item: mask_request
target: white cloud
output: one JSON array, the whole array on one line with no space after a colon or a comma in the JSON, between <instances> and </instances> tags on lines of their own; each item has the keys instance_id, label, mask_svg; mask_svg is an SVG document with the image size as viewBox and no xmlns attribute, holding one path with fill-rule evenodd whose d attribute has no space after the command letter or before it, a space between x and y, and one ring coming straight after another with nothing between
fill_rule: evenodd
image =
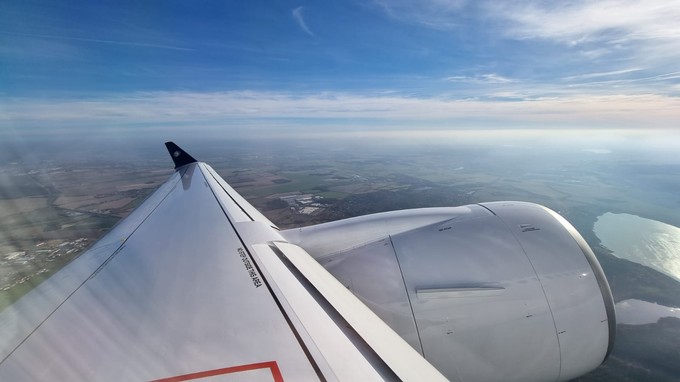
<instances>
[{"instance_id":1,"label":"white cloud","mask_svg":"<svg viewBox=\"0 0 680 382\"><path fill-rule=\"evenodd\" d=\"M62 127L77 127L91 131L103 126L170 126L189 125L199 128L203 126L257 125L263 128L279 125L283 122L313 131L322 130L324 125L363 121L367 130L387 125L407 126L412 129L426 129L436 126L462 126L471 121L478 127L525 127L540 126L545 128L566 127L596 128L601 127L656 128L676 128L680 117L680 98L650 94L628 95L573 95L561 97L515 100L511 101L494 99L484 100L404 97L397 95L361 95L349 93L326 93L300 94L250 91L205 93L183 92L151 92L91 100L70 99L42 100L7 98L2 100L3 111L0 115L0 131L3 127L14 129L39 127L45 131Z\"/></svg>"},{"instance_id":2,"label":"white cloud","mask_svg":"<svg viewBox=\"0 0 680 382\"><path fill-rule=\"evenodd\" d=\"M374 0L374 3L386 14L393 19L410 24L422 25L430 28L444 30L452 29L458 25L457 18L460 12L467 3L467 0L422 0L418 1L406 0Z\"/></svg>"},{"instance_id":3,"label":"white cloud","mask_svg":"<svg viewBox=\"0 0 680 382\"><path fill-rule=\"evenodd\" d=\"M603 0L599 1L587 0L557 2L534 0L527 2L484 2L485 12L499 23L501 34L510 38L523 40L542 40L564 45L585 59L599 62L603 65L617 61L651 69L670 70L669 63L680 59L680 0Z\"/></svg>"},{"instance_id":4,"label":"white cloud","mask_svg":"<svg viewBox=\"0 0 680 382\"><path fill-rule=\"evenodd\" d=\"M306 24L303 14L304 7L300 6L292 10L292 14L293 18L301 29L306 33L311 36L315 37L315 35L309 28Z\"/></svg>"},{"instance_id":5,"label":"white cloud","mask_svg":"<svg viewBox=\"0 0 680 382\"><path fill-rule=\"evenodd\" d=\"M483 74L471 76L451 76L444 78L445 81L454 82L460 82L482 84L502 84L516 82L516 81L510 78L504 77L494 73L488 74Z\"/></svg>"},{"instance_id":6,"label":"white cloud","mask_svg":"<svg viewBox=\"0 0 680 382\"><path fill-rule=\"evenodd\" d=\"M487 97L492 99L497 98L511 100L530 100L533 98L529 94L517 91L498 91L487 94Z\"/></svg>"},{"instance_id":7,"label":"white cloud","mask_svg":"<svg viewBox=\"0 0 680 382\"><path fill-rule=\"evenodd\" d=\"M633 68L629 69L625 69L605 72L588 73L579 75L565 77L564 79L569 81L574 80L578 80L595 78L616 76L641 71L639 70L643 70L639 68Z\"/></svg>"},{"instance_id":8,"label":"white cloud","mask_svg":"<svg viewBox=\"0 0 680 382\"><path fill-rule=\"evenodd\" d=\"M613 152L609 149L599 148L589 148L587 149L582 149L582 151L591 153L601 155L611 154Z\"/></svg>"},{"instance_id":9,"label":"white cloud","mask_svg":"<svg viewBox=\"0 0 680 382\"><path fill-rule=\"evenodd\" d=\"M573 88L581 92L588 91L590 88L590 93L604 89L617 91L616 89L625 90L629 93L636 90L638 93L646 91L650 93L663 94L670 94L674 93L673 83L680 77L680 72L672 72L648 76L626 76L621 78L617 78L617 74L599 73L593 73L589 75L565 77L565 81L574 81L576 82L566 84L567 88ZM609 77L614 76L614 78Z\"/></svg>"},{"instance_id":10,"label":"white cloud","mask_svg":"<svg viewBox=\"0 0 680 382\"><path fill-rule=\"evenodd\" d=\"M149 48L173 50L184 51L193 51L194 49L179 46L130 41L111 40L62 36L58 35L38 34L15 33L1 32L0 33L7 35L19 37L24 40L28 39L41 40L52 40L70 42L79 42L94 43L126 46L144 48Z\"/></svg>"},{"instance_id":11,"label":"white cloud","mask_svg":"<svg viewBox=\"0 0 680 382\"><path fill-rule=\"evenodd\" d=\"M516 38L541 39L549 39L571 44L577 44L594 40L605 40L614 44L624 44L631 40L656 39L677 39L680 35L680 0L585 0L563 1L533 0L510 0L506 1L482 0L472 2L465 0L425 0L416 2L408 0L374 0L381 10L395 19L438 29L446 29L457 24L457 20L464 10L468 17L477 11L482 12L478 16L511 22L501 32Z\"/></svg>"},{"instance_id":12,"label":"white cloud","mask_svg":"<svg viewBox=\"0 0 680 382\"><path fill-rule=\"evenodd\" d=\"M532 1L528 2L486 3L487 7L497 17L510 20L514 23L507 32L516 37L550 39L571 44L578 44L591 41L606 41L613 44L625 44L633 40L664 39L670 40L680 38L680 1L676 0L607 0L603 1L581 0L564 2Z\"/></svg>"},{"instance_id":13,"label":"white cloud","mask_svg":"<svg viewBox=\"0 0 680 382\"><path fill-rule=\"evenodd\" d=\"M668 67L670 60L680 59L680 0L584 0L562 1L534 0L479 0L474 2L462 0L426 0L417 2L405 0L374 0L381 10L395 20L439 30L461 30L457 28L483 23L490 36L520 40L542 40L564 45L583 60L610 60L614 59L633 60L635 66L648 67ZM551 57L542 57L548 61Z\"/></svg>"}]
</instances>

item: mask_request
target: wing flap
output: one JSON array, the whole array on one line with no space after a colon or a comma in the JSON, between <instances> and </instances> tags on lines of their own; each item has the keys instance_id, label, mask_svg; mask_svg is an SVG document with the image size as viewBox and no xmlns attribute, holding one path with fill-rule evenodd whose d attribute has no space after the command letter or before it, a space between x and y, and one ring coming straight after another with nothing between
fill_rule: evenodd
<instances>
[{"instance_id":1,"label":"wing flap","mask_svg":"<svg viewBox=\"0 0 680 382\"><path fill-rule=\"evenodd\" d=\"M333 318L314 298L270 247L265 244L253 245L255 259L265 272L268 281L281 301L285 304L284 309L290 312L290 315L311 352L323 374L327 378L331 376L340 381L360 381L393 379L394 377L390 370L379 361L371 363L357 345L357 339L351 339L351 333L344 333Z\"/></svg>"},{"instance_id":2,"label":"wing flap","mask_svg":"<svg viewBox=\"0 0 680 382\"><path fill-rule=\"evenodd\" d=\"M318 291L376 353L397 376L401 380L411 380L446 381L447 379L383 321L326 270L303 249L295 245L284 242L272 243L280 252Z\"/></svg>"}]
</instances>

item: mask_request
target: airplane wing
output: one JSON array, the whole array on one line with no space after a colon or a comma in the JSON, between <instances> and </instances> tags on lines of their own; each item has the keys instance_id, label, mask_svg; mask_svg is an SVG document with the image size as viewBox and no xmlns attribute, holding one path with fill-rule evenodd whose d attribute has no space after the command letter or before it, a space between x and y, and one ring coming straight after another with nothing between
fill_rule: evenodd
<instances>
[{"instance_id":1,"label":"airplane wing","mask_svg":"<svg viewBox=\"0 0 680 382\"><path fill-rule=\"evenodd\" d=\"M175 164L176 172L134 212L77 259L0 314L0 381L46 380L57 381L157 381L222 380L291 381L447 380L415 350L303 249L283 239L276 227L239 195L207 165L197 161L173 143L166 144Z\"/></svg>"}]
</instances>

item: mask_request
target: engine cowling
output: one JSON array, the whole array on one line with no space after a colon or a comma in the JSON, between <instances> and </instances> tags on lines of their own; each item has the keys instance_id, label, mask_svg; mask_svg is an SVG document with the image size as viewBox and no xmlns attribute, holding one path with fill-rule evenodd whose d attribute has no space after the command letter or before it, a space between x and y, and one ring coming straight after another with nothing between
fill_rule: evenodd
<instances>
[{"instance_id":1,"label":"engine cowling","mask_svg":"<svg viewBox=\"0 0 680 382\"><path fill-rule=\"evenodd\" d=\"M604 361L612 349L615 330L614 303L604 274L592 251L574 228L555 212L535 204L519 202L496 202L460 207L409 210L371 215L282 232L286 239L301 246L427 359L451 380L478 381L545 381L568 380L591 371Z\"/></svg>"}]
</instances>

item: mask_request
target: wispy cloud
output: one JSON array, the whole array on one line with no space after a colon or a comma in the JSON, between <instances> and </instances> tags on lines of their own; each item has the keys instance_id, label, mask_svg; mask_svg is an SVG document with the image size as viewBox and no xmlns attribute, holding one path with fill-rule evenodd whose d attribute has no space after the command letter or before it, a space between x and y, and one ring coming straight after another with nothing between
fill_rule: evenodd
<instances>
[{"instance_id":1,"label":"wispy cloud","mask_svg":"<svg viewBox=\"0 0 680 382\"><path fill-rule=\"evenodd\" d=\"M459 25L457 18L462 8L467 4L468 0L423 0L419 1L403 0L374 0L373 3L389 17L406 23L425 26L433 29L446 30L452 29Z\"/></svg>"},{"instance_id":2,"label":"wispy cloud","mask_svg":"<svg viewBox=\"0 0 680 382\"><path fill-rule=\"evenodd\" d=\"M68 42L62 40L29 38L21 38L9 43L4 43L0 40L0 57L25 60L27 59L38 60L42 62L68 60L77 59L81 58L83 54L82 49Z\"/></svg>"},{"instance_id":3,"label":"wispy cloud","mask_svg":"<svg viewBox=\"0 0 680 382\"><path fill-rule=\"evenodd\" d=\"M589 73L571 76L566 77L563 79L569 81L576 80L581 80L586 79L606 77L617 76L630 73L637 72L644 69L638 68L632 68L630 69L625 69L612 71L602 72Z\"/></svg>"},{"instance_id":4,"label":"wispy cloud","mask_svg":"<svg viewBox=\"0 0 680 382\"><path fill-rule=\"evenodd\" d=\"M490 38L495 46L508 47L510 39L519 49L511 51L511 60L503 65L517 65L513 72L521 74L517 81L494 74L470 75L456 75L445 78L446 81L471 84L516 85L520 82L538 86L563 81L583 84L587 86L600 82L611 82L618 94L637 94L650 92L662 94L675 94L673 79L656 77L676 70L672 63L680 61L680 0L577 0L564 2L541 0L517 0L499 1L491 0L465 1L427 0L415 3L405 0L374 0L383 12L395 20L450 33L455 29L454 40L459 38L457 26L475 28L483 22L486 40L479 42L483 48Z\"/></svg>"},{"instance_id":5,"label":"wispy cloud","mask_svg":"<svg viewBox=\"0 0 680 382\"><path fill-rule=\"evenodd\" d=\"M495 73L490 73L488 74L482 74L470 76L453 76L445 77L444 80L450 82L460 82L480 84L499 84L512 83L517 81L507 77L501 76Z\"/></svg>"},{"instance_id":6,"label":"wispy cloud","mask_svg":"<svg viewBox=\"0 0 680 382\"><path fill-rule=\"evenodd\" d=\"M427 0L416 2L405 0L374 0L375 4L392 18L437 29L444 29L457 24L463 10L468 17L473 14L483 18L488 23L492 23L489 27L508 37L522 39L545 39L573 45L595 42L604 42L614 45L620 45L643 40L680 40L680 0L649 0L645 1L629 0L579 0L564 2L547 1L543 0L509 1L482 0L471 2L464 0Z\"/></svg>"},{"instance_id":7,"label":"wispy cloud","mask_svg":"<svg viewBox=\"0 0 680 382\"><path fill-rule=\"evenodd\" d=\"M99 39L72 37L56 35L36 34L14 33L0 31L1 34L12 36L28 37L32 38L56 40L65 41L69 41L106 44L127 46L147 48L164 49L182 51L193 51L194 49L184 47L168 45L149 43L130 41L123 41Z\"/></svg>"},{"instance_id":8,"label":"wispy cloud","mask_svg":"<svg viewBox=\"0 0 680 382\"><path fill-rule=\"evenodd\" d=\"M304 32L313 37L316 37L314 33L310 30L306 23L303 15L304 7L300 6L292 10L292 16L298 25Z\"/></svg>"},{"instance_id":9,"label":"wispy cloud","mask_svg":"<svg viewBox=\"0 0 680 382\"><path fill-rule=\"evenodd\" d=\"M641 90L646 88L651 93L653 89L657 93L669 93L673 92L673 83L680 78L680 72L673 72L656 75L626 78L600 78L590 81L591 78L586 78L585 81L581 81L566 85L570 87L576 87L583 91L588 87L612 87L631 90L637 88Z\"/></svg>"},{"instance_id":10,"label":"wispy cloud","mask_svg":"<svg viewBox=\"0 0 680 382\"><path fill-rule=\"evenodd\" d=\"M634 0L611 0L599 1L583 0L564 2L533 1L526 2L486 3L487 9L500 18L508 19L514 23L508 31L511 35L521 38L534 38L551 39L571 44L577 44L592 41L605 41L615 44L623 44L632 40L665 39L676 39L680 37L680 0L648 0L643 2Z\"/></svg>"},{"instance_id":11,"label":"wispy cloud","mask_svg":"<svg viewBox=\"0 0 680 382\"><path fill-rule=\"evenodd\" d=\"M680 59L680 0L605 0L601 1L581 0L565 2L553 2L535 0L527 2L484 2L484 7L489 16L499 21L503 27L500 33L506 37L523 40L542 40L564 45L587 60L596 60L603 63L618 61L648 68L662 68L669 69L669 63Z\"/></svg>"}]
</instances>

